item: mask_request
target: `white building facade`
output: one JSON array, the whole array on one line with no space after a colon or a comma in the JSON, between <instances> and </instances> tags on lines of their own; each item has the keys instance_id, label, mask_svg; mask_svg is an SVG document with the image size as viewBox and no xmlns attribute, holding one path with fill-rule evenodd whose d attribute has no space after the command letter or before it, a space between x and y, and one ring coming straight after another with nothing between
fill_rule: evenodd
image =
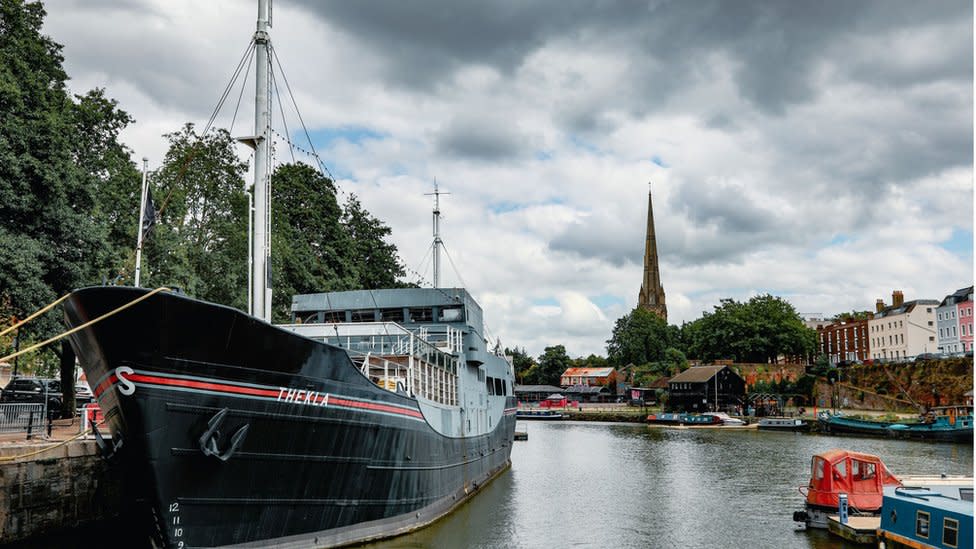
<instances>
[{"instance_id":1,"label":"white building facade","mask_svg":"<svg viewBox=\"0 0 976 549\"><path fill-rule=\"evenodd\" d=\"M879 300L879 306L874 318L868 321L868 333L871 358L877 360L900 360L909 359L919 354L937 352L939 343L937 339L936 310L941 303L936 300L917 300L904 302L902 292L897 291L893 293L893 304L885 308Z\"/></svg>"}]
</instances>

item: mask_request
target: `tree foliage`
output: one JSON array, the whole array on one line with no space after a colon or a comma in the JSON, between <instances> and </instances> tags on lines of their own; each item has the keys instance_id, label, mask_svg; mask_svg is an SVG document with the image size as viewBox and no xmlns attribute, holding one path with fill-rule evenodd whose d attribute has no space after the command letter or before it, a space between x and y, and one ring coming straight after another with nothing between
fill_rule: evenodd
<instances>
[{"instance_id":1,"label":"tree foliage","mask_svg":"<svg viewBox=\"0 0 976 549\"><path fill-rule=\"evenodd\" d=\"M186 124L181 130L167 135L170 145L162 166L152 176L154 194L160 202L160 220L145 243L146 260L143 270L146 286L175 285L194 297L244 309L247 302L247 199L244 186L246 164L237 159L233 140L225 130L215 130L203 136L197 134L192 124Z\"/></svg>"},{"instance_id":2,"label":"tree foliage","mask_svg":"<svg viewBox=\"0 0 976 549\"><path fill-rule=\"evenodd\" d=\"M689 355L707 361L718 359L730 359L740 362L751 362L756 363L777 362L780 356L806 356L814 350L816 342L816 333L804 325L792 305L780 298L766 294L752 297L748 302L741 303L731 299L724 299L711 313L707 313L701 318L683 326L682 340Z\"/></svg>"},{"instance_id":3,"label":"tree foliage","mask_svg":"<svg viewBox=\"0 0 976 549\"><path fill-rule=\"evenodd\" d=\"M653 362L661 361L664 357L665 350L678 344L679 336L677 328L668 325L666 321L647 309L638 307L616 321L611 337L607 342L608 363L616 367L621 367L631 363L639 366Z\"/></svg>"},{"instance_id":4,"label":"tree foliage","mask_svg":"<svg viewBox=\"0 0 976 549\"><path fill-rule=\"evenodd\" d=\"M533 382L537 384L545 384L559 386L562 374L570 366L571 360L566 351L564 345L546 346L542 355L539 356L538 361L537 373L535 374Z\"/></svg>"},{"instance_id":5,"label":"tree foliage","mask_svg":"<svg viewBox=\"0 0 976 549\"><path fill-rule=\"evenodd\" d=\"M99 202L105 186L119 183L135 171L117 140L118 132L132 120L98 90L73 100L66 88L67 75L62 68L61 46L41 33L45 11L39 3L10 0L0 2L0 128L0 297L6 308L0 315L22 317L76 287L98 283L118 262L119 254L113 248L112 220L107 219ZM57 329L52 315L30 326L34 336Z\"/></svg>"},{"instance_id":6,"label":"tree foliage","mask_svg":"<svg viewBox=\"0 0 976 549\"><path fill-rule=\"evenodd\" d=\"M531 382L528 376L529 371L538 366L534 358L527 354L524 348L515 347L510 349L505 347L504 351L504 355L512 357L513 368L517 382L521 384L526 384Z\"/></svg>"}]
</instances>

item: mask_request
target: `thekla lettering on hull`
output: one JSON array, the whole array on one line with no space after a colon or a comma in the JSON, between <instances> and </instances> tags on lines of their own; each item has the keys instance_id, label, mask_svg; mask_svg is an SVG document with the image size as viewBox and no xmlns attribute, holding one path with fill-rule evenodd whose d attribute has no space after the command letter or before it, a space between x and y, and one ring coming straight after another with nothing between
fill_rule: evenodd
<instances>
[{"instance_id":1,"label":"thekla lettering on hull","mask_svg":"<svg viewBox=\"0 0 976 549\"><path fill-rule=\"evenodd\" d=\"M309 391L302 389L292 389L279 387L279 394L277 398L278 401L298 403L313 406L328 406L329 397L328 393L321 393L314 391Z\"/></svg>"}]
</instances>

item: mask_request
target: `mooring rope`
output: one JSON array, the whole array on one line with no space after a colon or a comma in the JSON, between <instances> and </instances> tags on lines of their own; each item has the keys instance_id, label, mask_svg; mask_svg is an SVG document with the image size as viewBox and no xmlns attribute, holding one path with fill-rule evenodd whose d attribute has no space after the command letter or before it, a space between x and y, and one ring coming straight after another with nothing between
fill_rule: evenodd
<instances>
[{"instance_id":1,"label":"mooring rope","mask_svg":"<svg viewBox=\"0 0 976 549\"><path fill-rule=\"evenodd\" d=\"M1 337L25 324L56 306L69 297L70 293L68 293L51 303L22 320L0 332L0 337Z\"/></svg>"},{"instance_id":2,"label":"mooring rope","mask_svg":"<svg viewBox=\"0 0 976 549\"><path fill-rule=\"evenodd\" d=\"M0 358L0 362L4 362L13 358L40 348L90 326L124 310L158 293L172 291L169 287L159 287L142 296L127 303L94 319L39 343L6 356ZM63 301L67 296L58 300L58 302ZM53 304L45 308L48 311ZM31 317L36 317L37 313Z\"/></svg>"},{"instance_id":3,"label":"mooring rope","mask_svg":"<svg viewBox=\"0 0 976 549\"><path fill-rule=\"evenodd\" d=\"M65 440L35 451L23 454L12 456L0 456L0 463L11 462L41 454L50 450L66 445L71 442L91 433L93 429L88 429L66 440Z\"/></svg>"}]
</instances>

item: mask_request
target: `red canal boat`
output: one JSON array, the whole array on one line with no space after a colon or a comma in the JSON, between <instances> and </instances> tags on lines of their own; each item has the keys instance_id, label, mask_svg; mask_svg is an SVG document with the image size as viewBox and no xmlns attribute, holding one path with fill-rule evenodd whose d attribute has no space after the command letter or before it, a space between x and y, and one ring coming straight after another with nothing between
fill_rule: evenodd
<instances>
[{"instance_id":1,"label":"red canal boat","mask_svg":"<svg viewBox=\"0 0 976 549\"><path fill-rule=\"evenodd\" d=\"M800 488L800 492L805 495L806 501L805 509L794 513L794 521L805 523L807 527L820 528L827 528L827 515L838 513L839 493L847 494L851 515L877 515L882 507L883 491L884 486L901 486L901 481L892 474L878 456L839 449L833 449L813 456L811 463L811 475L808 485Z\"/></svg>"}]
</instances>

